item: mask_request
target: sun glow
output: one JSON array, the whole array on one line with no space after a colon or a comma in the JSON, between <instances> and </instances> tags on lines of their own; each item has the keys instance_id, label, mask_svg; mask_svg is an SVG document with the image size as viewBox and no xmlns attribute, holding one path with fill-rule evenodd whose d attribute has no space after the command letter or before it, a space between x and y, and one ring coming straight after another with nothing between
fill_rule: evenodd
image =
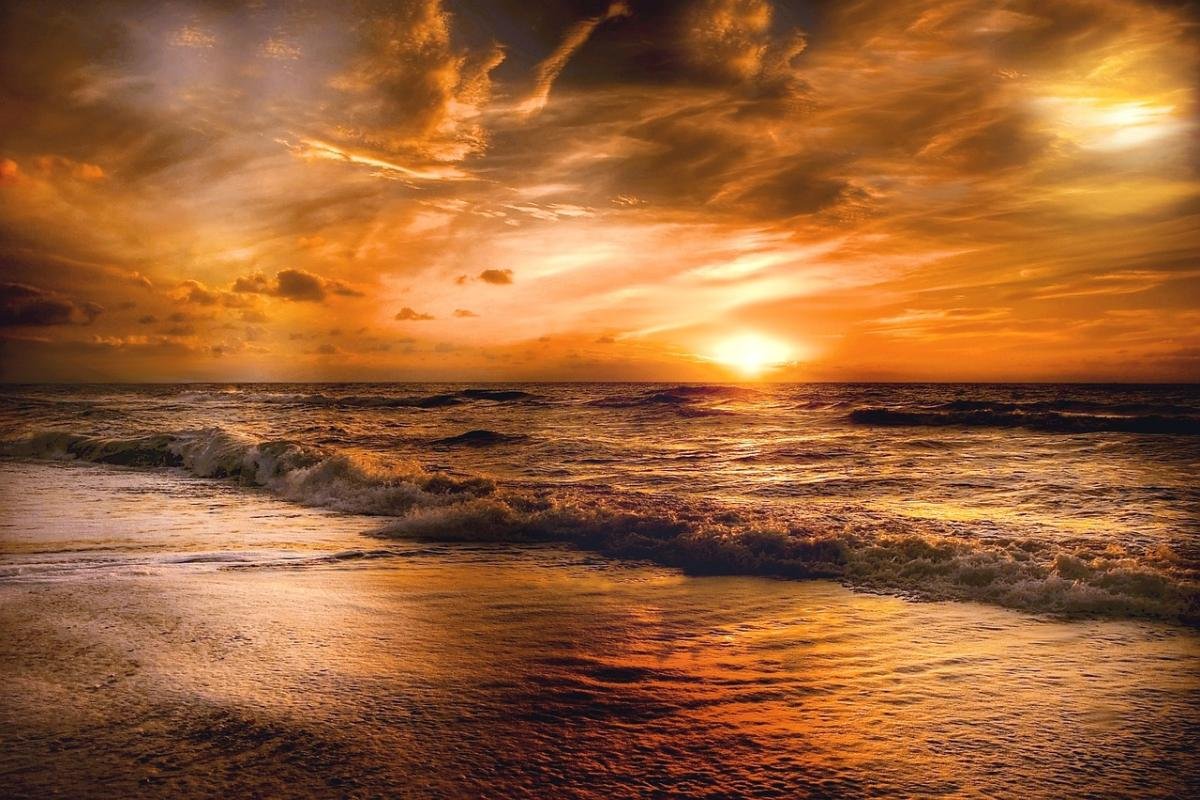
<instances>
[{"instance_id":1,"label":"sun glow","mask_svg":"<svg viewBox=\"0 0 1200 800\"><path fill-rule=\"evenodd\" d=\"M747 332L733 336L718 343L713 350L712 361L730 367L747 376L756 376L768 370L782 366L790 360L793 354L793 349L782 341L751 332Z\"/></svg>"},{"instance_id":2,"label":"sun glow","mask_svg":"<svg viewBox=\"0 0 1200 800\"><path fill-rule=\"evenodd\" d=\"M1104 151L1126 150L1143 146L1186 131L1187 127L1174 106L1142 99L1122 101L1086 96L1082 97L1046 97L1040 102L1060 134L1086 148Z\"/></svg>"}]
</instances>

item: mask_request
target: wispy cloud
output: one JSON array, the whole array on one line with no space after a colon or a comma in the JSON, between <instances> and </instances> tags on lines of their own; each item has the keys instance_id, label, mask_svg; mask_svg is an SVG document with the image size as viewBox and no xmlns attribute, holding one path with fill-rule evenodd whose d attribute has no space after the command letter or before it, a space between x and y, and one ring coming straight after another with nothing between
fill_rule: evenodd
<instances>
[{"instance_id":1,"label":"wispy cloud","mask_svg":"<svg viewBox=\"0 0 1200 800\"><path fill-rule=\"evenodd\" d=\"M571 58L589 39L597 27L605 22L631 15L629 4L620 0L611 4L603 15L580 20L570 27L554 51L536 66L534 88L530 94L520 107L521 114L534 115L545 107L554 83Z\"/></svg>"}]
</instances>

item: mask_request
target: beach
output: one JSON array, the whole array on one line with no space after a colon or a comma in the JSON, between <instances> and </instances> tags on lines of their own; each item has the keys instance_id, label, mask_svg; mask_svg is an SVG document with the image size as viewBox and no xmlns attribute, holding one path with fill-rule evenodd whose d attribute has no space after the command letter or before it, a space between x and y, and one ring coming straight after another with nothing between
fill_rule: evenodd
<instances>
[{"instance_id":1,"label":"beach","mask_svg":"<svg viewBox=\"0 0 1200 800\"><path fill-rule=\"evenodd\" d=\"M1151 621L1054 619L974 603L917 601L851 590L834 582L686 576L675 569L613 560L557 545L453 544L378 539L362 517L293 506L281 522L282 503L269 495L186 475L99 465L10 461L3 464L5 579L0 585L0 665L7 680L0 716L4 744L0 772L9 797L546 797L864 797L885 795L967 797L1180 797L1196 782L1200 640L1192 629ZM68 533L75 547L45 546Z\"/></svg>"}]
</instances>

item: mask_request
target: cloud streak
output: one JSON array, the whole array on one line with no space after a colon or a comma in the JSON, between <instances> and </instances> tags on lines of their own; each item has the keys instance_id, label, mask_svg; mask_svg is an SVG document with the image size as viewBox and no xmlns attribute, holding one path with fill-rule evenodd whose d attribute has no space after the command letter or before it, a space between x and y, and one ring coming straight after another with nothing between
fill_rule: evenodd
<instances>
[{"instance_id":1,"label":"cloud streak","mask_svg":"<svg viewBox=\"0 0 1200 800\"><path fill-rule=\"evenodd\" d=\"M598 26L606 22L631 15L629 4L619 0L610 4L604 14L581 20L572 25L552 53L535 67L534 89L520 106L520 112L526 116L537 114L546 106L553 85L573 55L586 43Z\"/></svg>"}]
</instances>

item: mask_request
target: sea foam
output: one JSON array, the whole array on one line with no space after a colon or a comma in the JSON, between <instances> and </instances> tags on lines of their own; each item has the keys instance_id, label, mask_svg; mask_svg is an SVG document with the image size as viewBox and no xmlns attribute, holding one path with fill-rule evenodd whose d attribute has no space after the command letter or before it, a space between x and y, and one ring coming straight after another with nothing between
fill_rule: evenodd
<instances>
[{"instance_id":1,"label":"sea foam","mask_svg":"<svg viewBox=\"0 0 1200 800\"><path fill-rule=\"evenodd\" d=\"M762 508L732 507L694 498L563 488L553 490L503 487L484 477L447 475L409 463L309 446L286 440L257 440L215 428L120 439L94 437L58 431L40 433L5 444L2 451L10 456L70 459L127 466L182 468L200 477L221 478L263 488L296 503L389 518L375 529L375 536L451 541L563 542L616 557L654 561L695 574L750 574L794 578L830 578L858 587L928 599L977 600L1030 611L1080 615L1143 616L1200 624L1200 572L1166 547L1140 552L1109 544L978 538L923 522L862 517L853 522L796 518Z\"/></svg>"}]
</instances>

